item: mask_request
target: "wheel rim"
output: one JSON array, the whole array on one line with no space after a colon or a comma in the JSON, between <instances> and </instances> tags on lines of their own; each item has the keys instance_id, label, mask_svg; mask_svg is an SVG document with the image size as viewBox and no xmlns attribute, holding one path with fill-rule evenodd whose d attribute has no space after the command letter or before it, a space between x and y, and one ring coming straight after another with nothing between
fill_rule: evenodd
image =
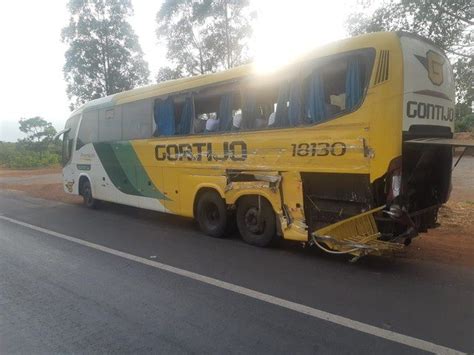
<instances>
[{"instance_id":1,"label":"wheel rim","mask_svg":"<svg viewBox=\"0 0 474 355\"><path fill-rule=\"evenodd\" d=\"M260 234L264 231L265 225L265 221L262 219L261 212L259 217L259 211L257 207L250 207L246 212L244 218L246 228L252 233L256 234Z\"/></svg>"}]
</instances>

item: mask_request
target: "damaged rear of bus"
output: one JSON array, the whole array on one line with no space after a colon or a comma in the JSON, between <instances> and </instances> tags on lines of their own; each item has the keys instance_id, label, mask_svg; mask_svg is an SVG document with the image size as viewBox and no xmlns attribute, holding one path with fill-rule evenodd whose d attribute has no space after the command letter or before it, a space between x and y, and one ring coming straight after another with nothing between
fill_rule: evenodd
<instances>
[{"instance_id":1,"label":"damaged rear of bus","mask_svg":"<svg viewBox=\"0 0 474 355\"><path fill-rule=\"evenodd\" d=\"M399 87L392 88L395 92L380 101L370 122L371 137L368 148L373 156L368 191L352 191L365 208L360 213L332 224L326 224L311 234L311 242L327 252L352 254L357 257L368 254L380 254L385 251L400 249L420 233L437 226L437 217L440 206L448 201L451 188L451 174L453 162L453 147L460 146L467 147L471 144L453 139L455 91L452 69L444 52L428 40L412 34L398 33L399 51L379 50L372 73L372 87L384 80L397 81ZM392 121L392 126L385 124L383 120ZM384 173L380 174L380 169L385 169Z\"/></svg>"},{"instance_id":2,"label":"damaged rear of bus","mask_svg":"<svg viewBox=\"0 0 474 355\"><path fill-rule=\"evenodd\" d=\"M397 222L395 233L407 243L420 232L424 232L436 226L439 206L448 201L451 185L452 155L453 157L452 141L454 129L454 112L455 90L451 66L443 51L428 41L415 36L401 33L400 42L403 55L403 92L402 155L391 161L386 179L388 216ZM442 139L446 144L415 144L422 141L441 142Z\"/></svg>"}]
</instances>

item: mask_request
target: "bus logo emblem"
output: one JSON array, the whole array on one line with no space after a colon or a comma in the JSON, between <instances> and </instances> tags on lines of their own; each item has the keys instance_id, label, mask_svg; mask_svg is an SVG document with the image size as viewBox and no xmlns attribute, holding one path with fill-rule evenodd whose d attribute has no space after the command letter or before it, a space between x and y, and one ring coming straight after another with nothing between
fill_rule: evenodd
<instances>
[{"instance_id":1,"label":"bus logo emblem","mask_svg":"<svg viewBox=\"0 0 474 355\"><path fill-rule=\"evenodd\" d=\"M416 55L415 56L425 68L427 70L429 79L435 85L440 86L444 82L443 73L443 68L445 60L441 55L433 51L429 50L425 57Z\"/></svg>"}]
</instances>

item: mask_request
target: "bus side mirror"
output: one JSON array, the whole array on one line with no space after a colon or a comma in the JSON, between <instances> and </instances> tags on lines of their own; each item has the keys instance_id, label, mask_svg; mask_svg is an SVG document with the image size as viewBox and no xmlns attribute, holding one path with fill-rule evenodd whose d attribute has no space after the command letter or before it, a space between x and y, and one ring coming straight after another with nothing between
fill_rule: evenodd
<instances>
[{"instance_id":1,"label":"bus side mirror","mask_svg":"<svg viewBox=\"0 0 474 355\"><path fill-rule=\"evenodd\" d=\"M65 128L67 129L64 129L57 133L56 134L53 138L53 140L55 140L61 136L62 135L70 131L70 128Z\"/></svg>"}]
</instances>

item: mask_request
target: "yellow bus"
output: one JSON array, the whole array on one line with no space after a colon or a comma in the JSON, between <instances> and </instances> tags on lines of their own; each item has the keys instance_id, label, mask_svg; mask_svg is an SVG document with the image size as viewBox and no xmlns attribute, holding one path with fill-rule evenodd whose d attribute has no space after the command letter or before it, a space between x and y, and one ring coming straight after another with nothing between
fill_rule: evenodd
<instances>
[{"instance_id":1,"label":"yellow bus","mask_svg":"<svg viewBox=\"0 0 474 355\"><path fill-rule=\"evenodd\" d=\"M106 201L195 218L203 232L214 237L225 237L235 223L244 241L257 246L266 246L279 238L317 245L328 252L349 253L358 256L394 248L435 225L438 209L448 198L450 192L454 117L454 85L451 67L443 51L427 40L407 33L374 33L340 41L327 45L271 74L257 74L252 64L217 73L170 81L128 91L89 102L72 113L63 132L64 187L67 193L82 195L86 207L94 207L98 201Z\"/></svg>"}]
</instances>

